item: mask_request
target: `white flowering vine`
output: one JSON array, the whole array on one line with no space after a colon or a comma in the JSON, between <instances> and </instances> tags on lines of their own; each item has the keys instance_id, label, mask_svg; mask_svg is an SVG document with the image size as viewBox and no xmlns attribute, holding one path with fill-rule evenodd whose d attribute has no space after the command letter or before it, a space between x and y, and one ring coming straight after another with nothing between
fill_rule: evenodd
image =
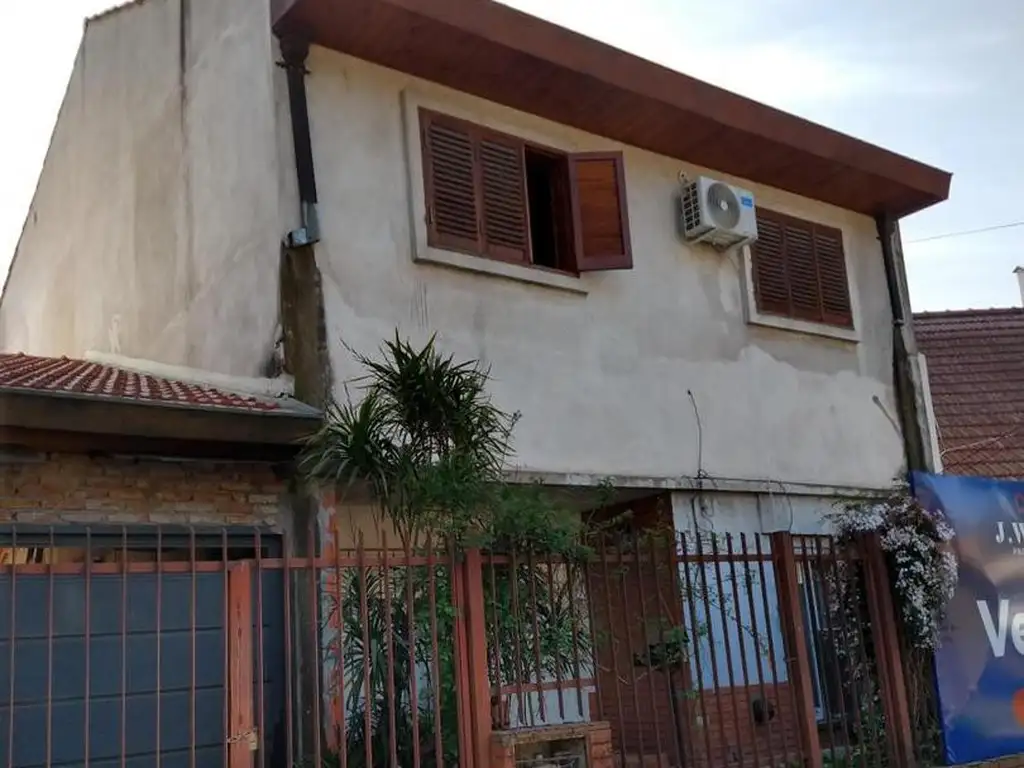
<instances>
[{"instance_id":1,"label":"white flowering vine","mask_svg":"<svg viewBox=\"0 0 1024 768\"><path fill-rule=\"evenodd\" d=\"M942 517L923 508L912 495L906 481L897 480L888 496L882 499L862 500L846 502L827 515L840 541L850 540L867 533L877 534L888 561L899 611L908 641L917 647L932 650L937 647L946 610L956 588L958 573L957 560L950 546L954 533L952 528Z\"/></svg>"}]
</instances>

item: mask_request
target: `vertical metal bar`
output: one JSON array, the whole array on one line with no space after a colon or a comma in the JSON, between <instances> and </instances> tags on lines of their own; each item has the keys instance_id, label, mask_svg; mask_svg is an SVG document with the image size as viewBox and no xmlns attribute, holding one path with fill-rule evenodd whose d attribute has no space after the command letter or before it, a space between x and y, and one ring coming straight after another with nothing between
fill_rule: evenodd
<instances>
[{"instance_id":1,"label":"vertical metal bar","mask_svg":"<svg viewBox=\"0 0 1024 768\"><path fill-rule=\"evenodd\" d=\"M122 536L121 559L122 571L121 588L121 625L120 629L121 649L120 706L120 762L121 768L125 768L127 756L127 662L128 572L129 568L127 541L127 528L122 525Z\"/></svg>"},{"instance_id":2,"label":"vertical metal bar","mask_svg":"<svg viewBox=\"0 0 1024 768\"><path fill-rule=\"evenodd\" d=\"M763 586L761 591L762 603L765 618L768 652L768 660L775 701L782 702L782 696L776 659L775 641L771 621L773 610L769 602L767 586L767 574L764 558L765 554L762 542L762 533L754 534L755 554L760 580ZM789 750L788 729L782 727L783 747L784 758L789 759ZM792 697L793 691L792 686L786 686L790 696L790 705L795 712L795 704ZM781 611L781 605L777 604L774 608L776 612ZM776 596L778 599L778 584L776 584Z\"/></svg>"},{"instance_id":3,"label":"vertical metal bar","mask_svg":"<svg viewBox=\"0 0 1024 768\"><path fill-rule=\"evenodd\" d=\"M791 685L794 689L795 709L803 758L808 768L822 768L823 760L814 709L810 664L801 609L797 571L792 535L785 532L773 533L771 544L779 589L781 616L788 620L786 627Z\"/></svg>"},{"instance_id":4,"label":"vertical metal bar","mask_svg":"<svg viewBox=\"0 0 1024 768\"><path fill-rule=\"evenodd\" d=\"M162 548L162 526L157 526L155 590L156 590L155 628L156 664L155 676L156 682L155 702L156 720L155 743L155 758L156 768L160 768L162 760L161 748L162 728L161 698L162 676L162 573L163 567Z\"/></svg>"},{"instance_id":5,"label":"vertical metal bar","mask_svg":"<svg viewBox=\"0 0 1024 768\"><path fill-rule=\"evenodd\" d=\"M266 671L264 653L263 582L262 542L260 529L256 527L254 534L256 570L255 579L256 609L257 675L257 693L258 701L257 726L259 730L258 763L259 768L265 768L267 745L267 734L265 726L265 683Z\"/></svg>"},{"instance_id":6,"label":"vertical metal bar","mask_svg":"<svg viewBox=\"0 0 1024 768\"><path fill-rule=\"evenodd\" d=\"M190 578L190 669L189 692L189 768L196 768L196 659L197 587L196 560L197 556L196 547L196 536L194 527L189 525L189 556Z\"/></svg>"},{"instance_id":7,"label":"vertical metal bar","mask_svg":"<svg viewBox=\"0 0 1024 768\"><path fill-rule=\"evenodd\" d=\"M512 608L512 617L514 658L518 708L519 712L519 727L524 727L526 723L526 710L524 684L525 666L522 656L521 639L522 615L518 599L518 563L516 550L513 546L510 555L509 577Z\"/></svg>"},{"instance_id":8,"label":"vertical metal bar","mask_svg":"<svg viewBox=\"0 0 1024 768\"><path fill-rule=\"evenodd\" d=\"M856 577L857 562L848 546L842 546L842 574L837 576L836 588L837 586L839 604L837 612L843 627L844 639L850 630L848 623L848 614L851 592L849 586L842 586L838 578L846 578L850 584ZM869 768L868 749L874 748L865 737L862 714L862 708L866 705L874 717L873 695L868 695L865 702L859 695L855 698L862 703L857 711L852 713L857 733L857 740L859 747L860 765L864 768ZM855 620L853 630L858 636L854 645L854 661L868 674L868 660L864 645L863 628L858 616ZM852 690L859 682L854 674L848 681ZM837 542L830 537L831 546L836 547ZM851 594L856 596L856 591Z\"/></svg>"},{"instance_id":9,"label":"vertical metal bar","mask_svg":"<svg viewBox=\"0 0 1024 768\"><path fill-rule=\"evenodd\" d=\"M559 717L563 723L565 720L565 711L563 687L563 677L561 667L562 658L555 658L554 671L556 682L557 697ZM552 556L547 556L544 560L547 566L547 579L548 597L551 602L551 613L553 619L557 612L561 612L562 607L556 599L555 587L552 569ZM559 615L558 620L562 620Z\"/></svg>"},{"instance_id":10,"label":"vertical metal bar","mask_svg":"<svg viewBox=\"0 0 1024 768\"><path fill-rule=\"evenodd\" d=\"M412 562L411 542L407 536L404 542L404 554L405 560L407 615L408 625L407 629L408 633L407 645L408 649L410 709L412 730L412 736L413 764L414 768L420 768L421 761L419 723L419 700L417 680L417 661L416 654L417 644L415 622L415 596L414 583L415 571Z\"/></svg>"},{"instance_id":11,"label":"vertical metal bar","mask_svg":"<svg viewBox=\"0 0 1024 768\"><path fill-rule=\"evenodd\" d=\"M489 560L489 577L492 602L492 626L493 634L489 643L494 662L494 686L492 694L492 703L498 712L491 714L499 720L493 723L495 727L504 728L508 726L503 713L505 696L502 692L502 660L502 637L498 606L499 599L497 589L494 557L493 552Z\"/></svg>"},{"instance_id":12,"label":"vertical metal bar","mask_svg":"<svg viewBox=\"0 0 1024 768\"><path fill-rule=\"evenodd\" d=\"M749 629L743 625L742 608L736 574L733 540L732 534L726 534L726 540L727 556L729 564L729 577L732 582L733 603L737 622L737 633L739 640L740 668L743 676L745 712L751 731L751 740L755 765L761 765L759 741L749 704L750 679L746 653L747 645L744 635ZM738 707L734 714L737 729L740 714ZM756 634L754 638L756 643Z\"/></svg>"},{"instance_id":13,"label":"vertical metal bar","mask_svg":"<svg viewBox=\"0 0 1024 768\"><path fill-rule=\"evenodd\" d=\"M383 557L383 598L385 617L385 638L387 687L386 687L389 733L389 752L392 768L399 768L397 749L397 724L395 678L394 631L391 600L390 565L387 535L384 531L382 535Z\"/></svg>"},{"instance_id":14,"label":"vertical metal bar","mask_svg":"<svg viewBox=\"0 0 1024 768\"><path fill-rule=\"evenodd\" d=\"M729 695L731 699L733 713L732 722L735 741L734 747L739 751L739 760L743 763L743 741L739 727L739 716L740 703L737 699L736 675L733 661L732 644L729 629L729 620L726 607L728 596L723 578L722 559L718 544L718 535L711 535L711 552L714 563L716 583L719 593L719 613L722 624L724 645L729 684ZM742 632L737 616L737 636Z\"/></svg>"},{"instance_id":15,"label":"vertical metal bar","mask_svg":"<svg viewBox=\"0 0 1024 768\"><path fill-rule=\"evenodd\" d=\"M669 642L666 638L664 615L663 611L667 606L663 594L661 580L658 568L659 564L657 553L657 537L652 535L647 537L647 547L655 589L656 605L656 617L658 621L658 645L661 650L663 668L661 672L664 678L669 701L669 710L672 715L672 741L675 747L677 766L685 765L685 750L681 731L683 727L674 685L673 663L668 653ZM640 557L639 546L637 541L637 558L639 575L638 584L643 584L643 571ZM656 697L652 679L651 697L654 702ZM644 610L644 623L647 627L647 616ZM643 601L643 589L640 585L641 601ZM648 654L649 667L651 663L649 645Z\"/></svg>"},{"instance_id":16,"label":"vertical metal bar","mask_svg":"<svg viewBox=\"0 0 1024 768\"><path fill-rule=\"evenodd\" d=\"M832 717L827 698L828 693L827 680L822 673L821 665L824 661L819 657L821 628L816 599L817 595L814 564L820 565L819 558L815 558L815 547L810 542L810 537L800 536L793 536L794 546L799 553L796 557L797 572L802 578L801 598L806 600L807 608L807 615L804 626L808 634L807 638L812 677L817 683L823 711L825 715L825 728L818 727L820 740L823 732L827 743L822 745L832 762L836 761L836 748ZM796 608L802 610L802 604Z\"/></svg>"},{"instance_id":17,"label":"vertical metal bar","mask_svg":"<svg viewBox=\"0 0 1024 768\"><path fill-rule=\"evenodd\" d=\"M226 691L230 699L229 725L227 730L233 734L230 740L227 768L252 768L253 760L249 738L254 729L253 695L255 667L253 657L252 569L249 561L231 565L229 569L228 612L225 634L229 637L229 672L227 678Z\"/></svg>"},{"instance_id":18,"label":"vertical metal bar","mask_svg":"<svg viewBox=\"0 0 1024 768\"><path fill-rule=\"evenodd\" d=\"M565 568L567 586L566 594L570 616L572 639L572 660L579 717L583 718L584 707L580 649L579 643L580 633L576 601L576 569L575 564L566 558L562 561Z\"/></svg>"},{"instance_id":19,"label":"vertical metal bar","mask_svg":"<svg viewBox=\"0 0 1024 768\"><path fill-rule=\"evenodd\" d=\"M618 734L621 759L625 760L625 743L626 733L624 711L622 699L622 680L619 673L618 656L615 636L611 594L612 582L608 568L607 541L606 535L602 533L599 538L599 544L601 557L603 589L605 595L607 626L615 688L615 698L616 702L619 728Z\"/></svg>"},{"instance_id":20,"label":"vertical metal bar","mask_svg":"<svg viewBox=\"0 0 1024 768\"><path fill-rule=\"evenodd\" d=\"M49 528L49 553L47 613L47 683L46 706L46 767L50 768L52 761L52 727L53 669L54 617L54 560L56 553L54 528L51 524Z\"/></svg>"},{"instance_id":21,"label":"vertical metal bar","mask_svg":"<svg viewBox=\"0 0 1024 768\"><path fill-rule=\"evenodd\" d=\"M726 722L724 712L715 640L711 631L712 614L711 601L709 596L708 571L709 566L717 567L716 558L713 551L709 562L705 557L702 534L698 529L695 535L701 585L702 599L705 619L708 623L706 630L711 667L714 696L720 726L717 732L719 737L719 748L724 765L732 759L725 738ZM721 579L719 573L716 584L721 599ZM728 627L723 620L722 632L727 633ZM713 545L715 534L712 532L710 537ZM725 642L728 647L727 637Z\"/></svg>"},{"instance_id":22,"label":"vertical metal bar","mask_svg":"<svg viewBox=\"0 0 1024 768\"><path fill-rule=\"evenodd\" d=\"M472 718L472 743L474 751L473 764L480 767L488 765L492 730L488 676L485 597L484 592L482 557L480 548L470 548L465 551L465 620L469 689Z\"/></svg>"},{"instance_id":23,"label":"vertical metal bar","mask_svg":"<svg viewBox=\"0 0 1024 768\"><path fill-rule=\"evenodd\" d=\"M310 620L311 657L313 668L313 688L312 692L313 724L312 731L314 766L321 766L322 747L321 738L323 723L321 708L322 700L323 667L320 643L320 608L317 559L318 553L318 535L315 516L311 516L309 522L308 541Z\"/></svg>"},{"instance_id":24,"label":"vertical metal bar","mask_svg":"<svg viewBox=\"0 0 1024 768\"><path fill-rule=\"evenodd\" d=\"M828 640L827 647L836 649L837 643L830 610L833 605L828 573L833 573L837 562L834 546L829 542L828 563L826 563L823 547L823 537L814 537L815 561L818 567L824 601L823 621ZM849 722L845 696L843 692L843 676L837 653L830 653L834 675L835 684L839 689L836 693L839 699L840 726L842 735L843 763L847 766L851 766L851 747L848 728ZM835 727L826 701L824 701L829 716L830 726ZM820 606L815 602L813 608L816 613ZM819 657L819 665L823 661ZM819 679L825 676L819 674Z\"/></svg>"},{"instance_id":25,"label":"vertical metal bar","mask_svg":"<svg viewBox=\"0 0 1024 768\"><path fill-rule=\"evenodd\" d=\"M641 552L638 539L641 532L637 532L636 536L632 537L632 547L634 559L636 576L635 582L637 597L639 604L644 640L648 638L649 627L643 579L643 568ZM650 644L639 654L645 661L647 672L651 709L651 719L654 725L656 753L659 764L663 753L659 719L657 711L654 705L657 695L654 679L654 669L650 652ZM627 619L626 626L627 633L631 635L631 628L632 622ZM635 673L636 662L637 656L635 654L633 668ZM625 590L625 580L623 576L623 587ZM655 571L655 583L658 575ZM671 694L671 683L669 689Z\"/></svg>"},{"instance_id":26,"label":"vertical metal bar","mask_svg":"<svg viewBox=\"0 0 1024 768\"><path fill-rule=\"evenodd\" d=\"M646 754L642 724L644 720L641 709L636 671L636 652L633 645L631 618L628 613L628 598L626 589L625 566L623 547L621 541L616 545L617 559L617 578L623 614L622 628L625 634L629 664L629 683L633 700L634 712L638 726L635 731L641 756Z\"/></svg>"},{"instance_id":27,"label":"vertical metal bar","mask_svg":"<svg viewBox=\"0 0 1024 768\"><path fill-rule=\"evenodd\" d=\"M595 623L596 610L594 604L591 575L591 568L597 568L593 558L588 557L582 571L583 585L587 606L587 629L590 639L590 659L591 675L594 681L595 695L598 711L596 719L591 712L591 719L609 720L604 708L604 701L600 679L600 667L598 659L598 641ZM580 696L582 700L582 690Z\"/></svg>"},{"instance_id":28,"label":"vertical metal bar","mask_svg":"<svg viewBox=\"0 0 1024 768\"><path fill-rule=\"evenodd\" d=\"M684 600L689 609L690 629L688 633L696 675L696 686L701 716L700 728L704 737L704 763L710 764L712 757L712 744L708 720L710 713L706 699L701 656L699 647L700 639L700 629L696 605L697 595L694 594L694 580L691 570L692 560L688 546L687 535L684 531L679 534L679 543L685 590ZM703 563L698 563L697 567L703 570ZM684 647L681 651L686 652Z\"/></svg>"},{"instance_id":29,"label":"vertical metal bar","mask_svg":"<svg viewBox=\"0 0 1024 768\"><path fill-rule=\"evenodd\" d=\"M365 696L364 703L364 737L366 766L373 766L372 723L372 709L374 705L374 695L371 686L371 678L370 657L372 652L369 633L368 586L368 572L365 560L364 538L361 530L357 542L357 559L360 578L360 623L362 627L363 656L363 680Z\"/></svg>"},{"instance_id":30,"label":"vertical metal bar","mask_svg":"<svg viewBox=\"0 0 1024 768\"><path fill-rule=\"evenodd\" d=\"M345 627L344 620L343 588L342 584L343 574L340 564L340 545L339 528L336 516L332 515L335 595L336 637L337 653L335 663L335 676L339 706L339 715L336 730L337 746L341 768L347 768L348 755L347 744L347 713L345 695L344 636Z\"/></svg>"},{"instance_id":31,"label":"vertical metal bar","mask_svg":"<svg viewBox=\"0 0 1024 768\"><path fill-rule=\"evenodd\" d=\"M90 762L91 741L90 737L91 723L91 579L93 564L91 527L86 527L86 562L84 622L85 643L84 698L84 737L83 741L84 761L85 768L89 768ZM13 683L13 641L12 643L11 674Z\"/></svg>"},{"instance_id":32,"label":"vertical metal bar","mask_svg":"<svg viewBox=\"0 0 1024 768\"><path fill-rule=\"evenodd\" d=\"M438 632L436 593L436 575L435 546L432 535L428 533L427 544L428 591L432 653L431 657L432 663L432 684L434 715L434 742L435 758L438 768L443 768L444 762L444 746L442 736L441 688L441 679L439 658L440 654Z\"/></svg>"},{"instance_id":33,"label":"vertical metal bar","mask_svg":"<svg viewBox=\"0 0 1024 768\"><path fill-rule=\"evenodd\" d=\"M11 592L10 614L9 618L10 624L9 639L10 643L9 654L9 689L8 712L8 734L7 738L8 752L7 768L14 768L15 705L16 655L15 649L16 645L17 603L17 525L12 529L12 560L10 588Z\"/></svg>"},{"instance_id":34,"label":"vertical metal bar","mask_svg":"<svg viewBox=\"0 0 1024 768\"><path fill-rule=\"evenodd\" d=\"M755 580L751 573L751 553L746 533L740 533L740 546L743 557L743 576L747 594L751 625L751 631L753 635L755 644L754 653L760 697L764 705L765 720L763 724L767 733L766 746L768 754L768 761L770 765L778 765L774 750L773 738L774 723L768 712L768 698L765 684L763 652L770 637L771 630L768 615L765 616L768 639L765 638L758 623L757 608L754 596ZM758 585L763 594L766 586L762 580ZM757 725L755 722L755 733Z\"/></svg>"},{"instance_id":35,"label":"vertical metal bar","mask_svg":"<svg viewBox=\"0 0 1024 768\"><path fill-rule=\"evenodd\" d=\"M286 762L287 768L292 768L294 761L294 727L293 720L295 703L293 674L294 660L292 645L292 638L291 573L292 567L290 538L286 530L283 539L284 554L282 571L283 585L283 602L285 669L285 718Z\"/></svg>"},{"instance_id":36,"label":"vertical metal bar","mask_svg":"<svg viewBox=\"0 0 1024 768\"><path fill-rule=\"evenodd\" d=\"M230 634L230 619L231 599L229 584L227 541L227 528L222 528L221 535L222 559L221 557L223 602L222 620L223 632L223 703L222 712L223 724L222 728L224 736L222 748L223 752L222 757L224 766L230 765L230 754L229 745L233 736L229 716L229 698L235 694L231 689L231 681L230 677L232 668L229 652Z\"/></svg>"},{"instance_id":37,"label":"vertical metal bar","mask_svg":"<svg viewBox=\"0 0 1024 768\"><path fill-rule=\"evenodd\" d=\"M538 613L539 613L536 585L537 571L532 551L527 551L527 569L531 617L533 633L534 657L537 676L537 695L540 719L542 723L547 723L545 696L543 688L544 675Z\"/></svg>"}]
</instances>

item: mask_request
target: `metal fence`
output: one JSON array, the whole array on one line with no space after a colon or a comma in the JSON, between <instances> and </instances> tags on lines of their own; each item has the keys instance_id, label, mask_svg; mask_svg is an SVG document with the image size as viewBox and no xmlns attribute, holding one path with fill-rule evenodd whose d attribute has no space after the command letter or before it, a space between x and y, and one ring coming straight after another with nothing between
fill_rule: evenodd
<instances>
[{"instance_id":1,"label":"metal fence","mask_svg":"<svg viewBox=\"0 0 1024 768\"><path fill-rule=\"evenodd\" d=\"M0 540L0 758L10 768L65 765L134 766L475 766L487 766L494 732L521 732L584 723L610 723L613 760L620 766L909 766L903 727L907 703L899 682L899 656L881 553L870 539L851 547L823 537L616 532L593 536L569 556L455 549L435 543L339 547L335 537L311 529L299 543L262 530L141 528L64 529L8 527ZM320 539L330 545L295 557L300 544Z\"/></svg>"},{"instance_id":2,"label":"metal fence","mask_svg":"<svg viewBox=\"0 0 1024 768\"><path fill-rule=\"evenodd\" d=\"M832 538L749 534L678 534L672 530L605 534L592 537L585 551L554 560L516 552L484 556L490 686L495 729L517 729L601 721L610 722L614 754L619 765L685 766L898 765L903 752L887 726L898 705L892 690L899 682L890 647L877 643L894 632L894 622L886 621L885 584L878 581L880 554L872 540L842 546Z\"/></svg>"}]
</instances>

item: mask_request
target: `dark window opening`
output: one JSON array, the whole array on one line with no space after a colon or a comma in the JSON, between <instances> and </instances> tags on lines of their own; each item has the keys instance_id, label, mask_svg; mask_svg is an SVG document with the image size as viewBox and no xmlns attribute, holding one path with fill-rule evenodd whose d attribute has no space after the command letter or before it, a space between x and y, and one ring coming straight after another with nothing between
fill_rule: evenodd
<instances>
[{"instance_id":1,"label":"dark window opening","mask_svg":"<svg viewBox=\"0 0 1024 768\"><path fill-rule=\"evenodd\" d=\"M525 152L530 228L532 263L547 268L566 271L576 271L569 252L571 247L571 209L568 198L568 167L565 159L527 146Z\"/></svg>"}]
</instances>

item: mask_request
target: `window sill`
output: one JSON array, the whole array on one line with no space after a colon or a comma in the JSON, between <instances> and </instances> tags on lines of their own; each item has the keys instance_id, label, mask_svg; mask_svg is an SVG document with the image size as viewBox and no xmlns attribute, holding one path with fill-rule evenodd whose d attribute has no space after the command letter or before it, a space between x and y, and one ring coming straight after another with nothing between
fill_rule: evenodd
<instances>
[{"instance_id":1,"label":"window sill","mask_svg":"<svg viewBox=\"0 0 1024 768\"><path fill-rule=\"evenodd\" d=\"M856 343L860 341L859 334L856 329L845 328L778 316L766 315L751 311L748 320L750 324L823 337L846 342Z\"/></svg>"},{"instance_id":2,"label":"window sill","mask_svg":"<svg viewBox=\"0 0 1024 768\"><path fill-rule=\"evenodd\" d=\"M463 271L489 275L527 284L536 285L578 295L586 295L590 292L584 281L579 277L535 267L498 261L468 254L431 247L425 247L415 254L414 259L416 263L438 265Z\"/></svg>"}]
</instances>

